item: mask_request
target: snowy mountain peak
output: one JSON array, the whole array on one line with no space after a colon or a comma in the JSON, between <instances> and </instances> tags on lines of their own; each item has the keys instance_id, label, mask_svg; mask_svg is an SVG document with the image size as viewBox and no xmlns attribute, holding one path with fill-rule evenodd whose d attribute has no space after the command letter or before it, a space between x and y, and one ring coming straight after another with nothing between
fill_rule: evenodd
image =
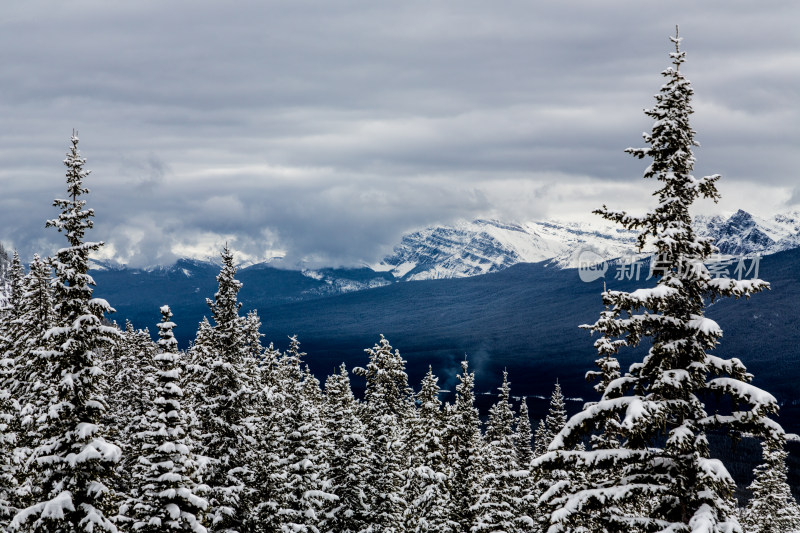
<instances>
[{"instance_id":1,"label":"snowy mountain peak","mask_svg":"<svg viewBox=\"0 0 800 533\"><path fill-rule=\"evenodd\" d=\"M379 271L390 271L397 279L414 280L473 276L502 270L517 263L549 261L562 268L576 267L579 253L589 249L604 257L613 258L634 252L636 245L636 233L622 229L618 225L599 220L590 224L555 220L520 223L511 223L494 220L479 219L471 222L461 222L448 226L431 227L405 235L393 253L372 268ZM757 217L741 209L727 217L716 215L695 217L695 228L699 235L711 238L720 249L721 253L730 255L769 254L784 250L800 247L800 213L791 211L768 218Z\"/></svg>"},{"instance_id":2,"label":"snowy mountain peak","mask_svg":"<svg viewBox=\"0 0 800 533\"><path fill-rule=\"evenodd\" d=\"M765 255L781 251L800 247L800 213L794 212L781 213L769 218L758 217L740 209L726 219L720 216L695 218L695 227L700 235L711 237L723 254L736 255L743 255L757 253Z\"/></svg>"}]
</instances>

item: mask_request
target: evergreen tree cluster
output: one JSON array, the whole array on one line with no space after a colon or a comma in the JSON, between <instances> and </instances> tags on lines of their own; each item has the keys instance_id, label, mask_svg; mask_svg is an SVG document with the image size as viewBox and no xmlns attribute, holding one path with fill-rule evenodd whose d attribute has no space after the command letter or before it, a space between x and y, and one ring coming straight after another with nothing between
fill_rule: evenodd
<instances>
[{"instance_id":1,"label":"evergreen tree cluster","mask_svg":"<svg viewBox=\"0 0 800 533\"><path fill-rule=\"evenodd\" d=\"M723 331L703 314L706 302L725 297L747 297L769 286L765 281L711 278L704 264L715 247L693 233L688 208L697 197L717 198L716 176L692 177L694 133L688 123L692 90L679 68L685 58L676 35L674 53L655 107L645 113L656 121L643 149L628 149L635 157L653 159L644 176L660 182L657 207L640 218L602 208L600 214L640 233L639 246L653 245L658 255L656 288L625 292L604 290L601 316L586 328L598 334L596 370L587 373L600 397L569 419L560 386L556 382L547 416L533 428L524 398L515 411L507 372L484 424L475 405L475 376L464 359L452 403L443 403L437 377L429 369L416 392L408 382L405 360L383 335L366 353L366 365L351 370L367 382L363 399L355 398L345 365L321 384L305 363L298 339L292 336L285 352L262 343L261 320L254 311L242 315L233 252L224 247L216 295L208 301L210 316L199 324L195 340L187 350L177 348L172 310L163 304L155 342L148 331L109 323L110 304L94 297L88 259L103 243L86 241L95 213L86 207L85 164L74 133L66 160L67 196L54 202L61 214L46 224L64 234L69 243L50 258L35 256L26 270L16 252L7 262L0 315L0 530L33 532L109 532L126 531L371 533L442 532L780 532L800 531L800 511L787 486L783 429L771 418L778 412L775 398L754 386L741 360L711 355ZM724 465L710 456L706 434L712 431L762 438L764 463L756 469L750 502L741 510L733 500L733 482ZM623 373L615 356L619 351L649 340L648 355ZM710 397L720 409L707 410Z\"/></svg>"}]
</instances>

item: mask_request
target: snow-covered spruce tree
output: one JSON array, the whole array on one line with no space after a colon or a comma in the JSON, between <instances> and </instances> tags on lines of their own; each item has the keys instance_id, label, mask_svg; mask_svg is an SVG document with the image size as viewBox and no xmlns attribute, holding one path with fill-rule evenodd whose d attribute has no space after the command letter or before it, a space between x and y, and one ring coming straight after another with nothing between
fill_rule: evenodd
<instances>
[{"instance_id":1,"label":"snow-covered spruce tree","mask_svg":"<svg viewBox=\"0 0 800 533\"><path fill-rule=\"evenodd\" d=\"M277 515L283 530L301 533L318 533L323 519L323 511L337 498L329 493L330 483L327 477L326 446L321 416L323 399L318 380L300 366L304 353L300 352L297 337L292 337L289 350L282 361L282 381L284 389L282 410L279 414L282 423L279 427L281 438L279 444L279 461L273 475L277 476Z\"/></svg>"},{"instance_id":2,"label":"snow-covered spruce tree","mask_svg":"<svg viewBox=\"0 0 800 533\"><path fill-rule=\"evenodd\" d=\"M14 453L17 439L12 424L15 417L16 406L9 387L0 385L0 529L6 529L10 521L17 512L17 508L15 504L18 481L18 468ZM9 358L0 358L0 364L4 367L10 367ZM10 373L5 368L0 367L0 378L3 374Z\"/></svg>"},{"instance_id":3,"label":"snow-covered spruce tree","mask_svg":"<svg viewBox=\"0 0 800 533\"><path fill-rule=\"evenodd\" d=\"M18 368L22 363L20 355L15 348L25 333L25 325L18 319L23 315L22 304L22 297L24 282L24 271L18 254L15 250L12 260L5 306L0 312L0 528L6 528L17 510L15 503L18 486L18 462L15 454L18 438L18 416L19 404L16 396L18 392Z\"/></svg>"},{"instance_id":4,"label":"snow-covered spruce tree","mask_svg":"<svg viewBox=\"0 0 800 533\"><path fill-rule=\"evenodd\" d=\"M84 241L86 231L92 227L93 210L85 208L84 196L90 191L82 184L89 172L84 169L85 160L78 151L78 136L73 132L70 150L65 158L68 198L55 200L53 205L61 209L59 217L46 223L66 235L68 246L59 250L51 261L55 272L54 295L55 326L46 332L47 348L37 353L48 360L48 371L40 392L49 403L46 413L36 421L41 438L27 462L31 484L40 491L36 501L15 516L12 525L34 531L61 532L90 531L116 531L111 519L117 512L107 482L121 454L119 446L104 439L106 429L101 421L106 407L106 400L99 392L103 373L98 364L98 352L113 344L118 330L103 324L104 313L113 311L105 300L91 298L94 282L88 274L90 253L99 249L103 244Z\"/></svg>"},{"instance_id":5,"label":"snow-covered spruce tree","mask_svg":"<svg viewBox=\"0 0 800 533\"><path fill-rule=\"evenodd\" d=\"M55 317L53 308L51 268L35 254L28 273L24 279L22 295L19 302L20 309L13 328L13 342L11 349L13 366L11 370L12 380L9 389L12 394L16 408L15 415L11 420L11 429L15 439L14 454L15 470L19 472L21 466L25 464L33 448L42 440L38 421L47 411L47 398L41 392L48 375L48 362L41 351L46 345L44 335L54 324ZM15 481L25 481L17 489L16 507L29 506L30 498L35 491L29 476L23 476Z\"/></svg>"},{"instance_id":6,"label":"snow-covered spruce tree","mask_svg":"<svg viewBox=\"0 0 800 533\"><path fill-rule=\"evenodd\" d=\"M8 284L8 271L10 262L10 258L7 251L0 242L0 319L3 314L3 310L7 308L8 302L8 294L10 291Z\"/></svg>"},{"instance_id":7,"label":"snow-covered spruce tree","mask_svg":"<svg viewBox=\"0 0 800 533\"><path fill-rule=\"evenodd\" d=\"M381 335L380 343L365 351L369 354L369 364L364 368L355 368L353 372L366 378L365 400L361 415L366 428L366 436L371 448L370 452L367 494L370 511L371 531L380 532L398 532L403 530L403 517L407 504L403 495L404 475L411 463L407 447L408 424L413 412L413 398L405 368L405 362L398 351L394 350L387 339Z\"/></svg>"},{"instance_id":8,"label":"snow-covered spruce tree","mask_svg":"<svg viewBox=\"0 0 800 533\"><path fill-rule=\"evenodd\" d=\"M616 355L620 348L627 344L624 339L612 339L603 334L594 344L599 356L595 361L596 371L588 371L585 376L587 381L597 380L594 389L602 396L608 388L610 384L620 377L620 366ZM620 421L619 413L604 420L602 426L596 428L595 433L590 436L593 449L619 448ZM613 324L616 320L613 312L606 306L597 322L597 331L606 331L606 324ZM594 404L588 404L584 407L589 407ZM604 293L606 288L604 283ZM607 474L602 474L607 478Z\"/></svg>"},{"instance_id":9,"label":"snow-covered spruce tree","mask_svg":"<svg viewBox=\"0 0 800 533\"><path fill-rule=\"evenodd\" d=\"M17 355L18 359L26 365L31 364L35 349L42 347L44 334L54 324L55 316L53 306L53 299L51 270L47 263L41 259L39 255L35 254L23 282L23 291L20 300L21 309L16 324L19 335L15 335L13 350Z\"/></svg>"},{"instance_id":10,"label":"snow-covered spruce tree","mask_svg":"<svg viewBox=\"0 0 800 533\"><path fill-rule=\"evenodd\" d=\"M254 448L254 428L257 411L255 372L257 363L249 354L244 327L244 318L239 315L240 304L237 299L241 283L236 279L232 253L226 245L221 254L222 267L217 277L218 289L213 300L207 299L215 324L201 323L196 342L191 351L192 402L197 424L195 431L197 453L205 463L202 473L203 482L209 486L207 520L212 531L244 532L250 515L250 496L253 490L251 483Z\"/></svg>"},{"instance_id":11,"label":"snow-covered spruce tree","mask_svg":"<svg viewBox=\"0 0 800 533\"><path fill-rule=\"evenodd\" d=\"M4 305L0 309L0 407L4 401L12 402L12 391L16 378L14 369L20 359L16 349L26 334L26 325L20 320L23 314L23 297L25 290L25 272L18 253L14 251L6 276L7 289L4 295ZM12 417L15 410L10 407L6 416L0 410L0 424L7 424ZM4 435L0 435L1 440Z\"/></svg>"},{"instance_id":12,"label":"snow-covered spruce tree","mask_svg":"<svg viewBox=\"0 0 800 533\"><path fill-rule=\"evenodd\" d=\"M430 366L428 372L422 381L420 391L417 395L418 410L411 422L409 446L411 446L411 465L406 476L405 496L408 506L405 513L406 530L418 532L439 532L443 533L457 530L458 525L450 522L448 510L451 505L447 482L450 476L445 443L445 420L439 393L438 379Z\"/></svg>"},{"instance_id":13,"label":"snow-covered spruce tree","mask_svg":"<svg viewBox=\"0 0 800 533\"><path fill-rule=\"evenodd\" d=\"M22 301L24 290L25 271L17 251L15 250L12 255L12 258L8 269L7 280L8 287L6 297L6 305L0 312L1 319L0 324L0 349L4 352L11 352L13 349L13 344L16 338L22 334L18 320L22 312Z\"/></svg>"},{"instance_id":14,"label":"snow-covered spruce tree","mask_svg":"<svg viewBox=\"0 0 800 533\"><path fill-rule=\"evenodd\" d=\"M284 415L288 390L284 377L287 372L284 355L271 344L262 352L258 367L258 378L257 415L255 421L255 439L252 466L253 506L250 513L249 528L254 533L281 531L281 517L277 512L281 508L282 490L284 486L285 462L284 446L289 423ZM299 361L295 361L294 369L291 373L296 379L300 380Z\"/></svg>"},{"instance_id":15,"label":"snow-covered spruce tree","mask_svg":"<svg viewBox=\"0 0 800 533\"><path fill-rule=\"evenodd\" d=\"M556 381L551 397L549 405L548 413L545 420L546 431L545 436L546 447L549 447L555 437L563 428L567 421L567 414L565 400L559 383Z\"/></svg>"},{"instance_id":16,"label":"snow-covered spruce tree","mask_svg":"<svg viewBox=\"0 0 800 533\"><path fill-rule=\"evenodd\" d=\"M154 356L155 372L156 377L153 402L143 421L143 426L135 438L142 443L137 447L142 453L133 469L136 496L133 505L133 530L146 532L179 531L201 533L206 531L202 524L202 512L209 504L202 496L203 486L198 487L197 464L192 451L193 444L186 430L186 415L182 403L183 395L180 359L181 355L177 348L177 341L174 336L171 310L166 305L161 307L162 320L159 324L159 352Z\"/></svg>"},{"instance_id":17,"label":"snow-covered spruce tree","mask_svg":"<svg viewBox=\"0 0 800 533\"><path fill-rule=\"evenodd\" d=\"M6 249L0 241L0 310L6 306L5 298L5 294L4 283L6 279L8 266L10 262L10 258Z\"/></svg>"},{"instance_id":18,"label":"snow-covered spruce tree","mask_svg":"<svg viewBox=\"0 0 800 533\"><path fill-rule=\"evenodd\" d=\"M570 468L548 468L544 469L535 463L531 467L532 477L529 491L525 496L527 502L536 502L532 510L534 520L537 528L545 531L549 528L550 512L547 501L542 501L542 497L555 488L559 489L562 493L575 484L576 479L584 477L584 469L574 465ZM567 414L565 400L559 383L556 381L550 400L547 415L541 422L536 435L536 448L538 455L544 454L565 425L567 421Z\"/></svg>"},{"instance_id":19,"label":"snow-covered spruce tree","mask_svg":"<svg viewBox=\"0 0 800 533\"><path fill-rule=\"evenodd\" d=\"M534 458L538 457L547 452L547 448L549 445L547 438L547 427L544 419L540 419L537 429L534 435L534 445L533 452Z\"/></svg>"},{"instance_id":20,"label":"snow-covered spruce tree","mask_svg":"<svg viewBox=\"0 0 800 533\"><path fill-rule=\"evenodd\" d=\"M327 461L331 454L326 425L322 415L325 403L318 380L306 369L301 368L304 353L300 352L300 344L296 337L290 337L290 348L281 357L271 345L264 351L259 370L262 374L263 392L261 396L254 466L254 474L256 493L251 530L259 532L286 531L308 532L325 531L326 512L335 505L336 496L332 494Z\"/></svg>"},{"instance_id":21,"label":"snow-covered spruce tree","mask_svg":"<svg viewBox=\"0 0 800 533\"><path fill-rule=\"evenodd\" d=\"M749 487L753 494L752 498L748 502L744 512L743 523L745 533L793 533L800 532L800 507L792 495L787 480L787 470L786 459L788 454L784 449L784 444L783 440L764 442L762 447L763 463L754 469L755 479Z\"/></svg>"},{"instance_id":22,"label":"snow-covered spruce tree","mask_svg":"<svg viewBox=\"0 0 800 533\"><path fill-rule=\"evenodd\" d=\"M147 330L135 330L131 322L126 320L126 328L120 335L113 349L112 357L106 359L104 369L109 376L107 383L109 409L106 417L111 433L123 448L123 457L117 467L118 474L116 479L119 492L128 494L132 492L132 470L134 465L138 464L142 451L140 447L142 440L135 437L146 424L146 413L153 408L154 393L157 386L157 377L153 359L158 347L152 340ZM128 511L123 508L123 515Z\"/></svg>"},{"instance_id":23,"label":"snow-covered spruce tree","mask_svg":"<svg viewBox=\"0 0 800 533\"><path fill-rule=\"evenodd\" d=\"M532 444L533 435L526 396L521 398L519 414L514 435L514 440L517 466L522 474L519 479L521 500L518 515L526 516L535 521L538 514L538 504L536 495L535 484L537 473L532 470L531 465L534 455Z\"/></svg>"},{"instance_id":24,"label":"snow-covered spruce tree","mask_svg":"<svg viewBox=\"0 0 800 533\"><path fill-rule=\"evenodd\" d=\"M330 466L328 460L332 453L332 445L327 432L327 427L324 419L325 399L319 380L312 374L306 363L303 374L303 385L301 390L303 401L299 410L305 425L303 432L307 435L306 440L307 457L305 463L306 476L310 477L312 482L308 485L312 488L301 496L306 509L305 513L308 518L308 522L321 531L326 531L323 527L326 513L337 503L338 499L331 491L332 487L329 470ZM311 510L316 510L316 516L312 514Z\"/></svg>"},{"instance_id":25,"label":"snow-covered spruce tree","mask_svg":"<svg viewBox=\"0 0 800 533\"><path fill-rule=\"evenodd\" d=\"M521 490L521 479L529 474L527 470L520 470L516 461L515 437L513 429L514 416L510 403L510 385L507 379L507 372L503 371L503 383L499 389L498 401L491 407L484 437L485 443L482 455L483 463L483 476L478 501L475 506L477 517L476 523L471 529L472 533L485 532L509 533L530 530L533 526L532 518L520 512L524 509Z\"/></svg>"},{"instance_id":26,"label":"snow-covered spruce tree","mask_svg":"<svg viewBox=\"0 0 800 533\"><path fill-rule=\"evenodd\" d=\"M527 404L527 399L523 397L520 403L520 412L515 432L515 446L517 462L520 467L527 470L533 457L533 451L531 445L533 436L529 412Z\"/></svg>"},{"instance_id":27,"label":"snow-covered spruce tree","mask_svg":"<svg viewBox=\"0 0 800 533\"><path fill-rule=\"evenodd\" d=\"M598 213L630 230L639 230L639 250L650 244L655 250L653 274L659 279L656 287L632 292L605 291L602 298L612 315L605 314L590 328L611 339L624 338L630 347L649 337L651 346L644 360L633 364L625 375L609 383L601 400L570 419L545 456L537 460L541 464L573 463L620 473L618 482L570 491L549 501L558 508L551 514L552 532L569 530L604 513L604 527L610 531L738 531L732 496L733 481L722 463L709 457L706 431L748 432L779 439L783 429L767 417L778 410L774 397L748 383L752 377L738 359L722 359L707 352L716 346L723 332L715 322L703 316L706 302L723 296L748 296L769 286L761 280L739 280L711 277L703 262L716 250L710 241L694 234L689 208L697 197L717 199L716 175L698 179L692 176L694 136L690 123L692 88L679 69L685 59L678 36L672 38L676 50L670 56L674 65L663 72L666 82L656 96L656 106L645 113L655 121L651 133L643 135L649 147L626 150L637 158L653 158L643 177L658 179L657 206L641 217L602 208ZM566 451L582 439L586 433L619 415L621 448ZM702 400L712 397L731 407L731 414L708 414Z\"/></svg>"},{"instance_id":28,"label":"snow-covered spruce tree","mask_svg":"<svg viewBox=\"0 0 800 533\"><path fill-rule=\"evenodd\" d=\"M260 363L264 355L264 349L261 342L261 338L265 336L261 331L261 321L256 310L252 310L247 313L244 323L244 327L245 345L250 356Z\"/></svg>"},{"instance_id":29,"label":"snow-covered spruce tree","mask_svg":"<svg viewBox=\"0 0 800 533\"><path fill-rule=\"evenodd\" d=\"M527 481L527 489L523 495L530 515L536 523L538 528L546 530L549 522L549 513L545 505L540 504L540 497L556 483L562 483L570 477L566 470L561 468L542 469L538 463L532 463L527 466L532 474ZM566 423L567 419L566 405L560 384L556 382L549 402L548 413L544 419L540 421L535 436L534 456L538 457L546 453L555 436L559 433Z\"/></svg>"},{"instance_id":30,"label":"snow-covered spruce tree","mask_svg":"<svg viewBox=\"0 0 800 533\"><path fill-rule=\"evenodd\" d=\"M461 363L462 371L457 377L460 383L456 387L456 396L454 404L447 410L447 441L448 461L451 467L451 475L448 481L451 504L449 510L451 523L458 524L457 531L468 532L477 523L477 507L482 477L481 460L481 452L482 442L479 412L475 406L475 395L474 391L475 377L474 372L468 372L468 362L466 357Z\"/></svg>"},{"instance_id":31,"label":"snow-covered spruce tree","mask_svg":"<svg viewBox=\"0 0 800 533\"><path fill-rule=\"evenodd\" d=\"M327 429L327 437L331 444L328 473L331 483L331 492L339 497L330 508L322 530L334 533L357 533L366 530L369 524L369 513L366 482L368 473L370 449L365 436L365 426L358 416L358 406L352 392L348 373L343 363L338 372L328 377L325 384L325 397L324 418Z\"/></svg>"}]
</instances>

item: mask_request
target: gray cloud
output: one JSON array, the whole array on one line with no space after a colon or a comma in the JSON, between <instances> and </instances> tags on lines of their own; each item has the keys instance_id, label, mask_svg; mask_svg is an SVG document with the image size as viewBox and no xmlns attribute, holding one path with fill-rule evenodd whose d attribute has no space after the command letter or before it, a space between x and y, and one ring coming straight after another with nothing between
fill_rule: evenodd
<instances>
[{"instance_id":1,"label":"gray cloud","mask_svg":"<svg viewBox=\"0 0 800 533\"><path fill-rule=\"evenodd\" d=\"M794 206L796 209L800 204L800 187L796 186L791 191L791 195L786 203L789 206Z\"/></svg>"},{"instance_id":2,"label":"gray cloud","mask_svg":"<svg viewBox=\"0 0 800 533\"><path fill-rule=\"evenodd\" d=\"M679 22L689 60L684 67L696 90L694 127L699 131L698 174L724 173L724 209L771 210L786 205L797 179L793 158L800 136L796 89L800 81L800 40L794 27L800 6L787 2L672 3L673 21L656 5L581 1L557 4L511 1L496 5L472 0L458 3L290 2L140 2L119 5L90 0L67 4L8 6L0 23L0 108L5 126L0 133L0 239L30 256L34 251L50 253L63 238L42 226L56 214L50 204L64 190L62 161L73 126L80 131L98 223L93 238L108 241L108 254L137 265L171 262L179 255L211 253L226 240L252 260L282 250L289 265L304 261L345 264L376 260L396 242L402 232L424 225L480 216L521 219L586 214L599 201L639 208L651 185L638 180L644 165L621 152L639 142L650 121L642 113L661 83L658 73L668 65L669 35Z\"/></svg>"},{"instance_id":3,"label":"gray cloud","mask_svg":"<svg viewBox=\"0 0 800 533\"><path fill-rule=\"evenodd\" d=\"M127 185L142 189L155 188L163 182L165 175L169 170L168 164L152 153L143 158L139 157L134 158L123 156L120 159L118 174L129 178Z\"/></svg>"}]
</instances>

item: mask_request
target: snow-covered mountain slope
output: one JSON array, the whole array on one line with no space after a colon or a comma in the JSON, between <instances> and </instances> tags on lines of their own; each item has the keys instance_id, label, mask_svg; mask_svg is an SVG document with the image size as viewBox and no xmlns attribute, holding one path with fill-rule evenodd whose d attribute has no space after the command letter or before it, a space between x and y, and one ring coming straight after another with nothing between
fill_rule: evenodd
<instances>
[{"instance_id":1,"label":"snow-covered mountain slope","mask_svg":"<svg viewBox=\"0 0 800 533\"><path fill-rule=\"evenodd\" d=\"M619 257L634 245L634 234L601 223L594 225L553 221L510 224L492 220L477 220L450 226L429 228L406 235L391 255L372 269L391 271L398 279L409 280L468 277L502 270L518 263L530 263L551 260L563 267L575 266L579 252L588 248L606 257Z\"/></svg>"},{"instance_id":2,"label":"snow-covered mountain slope","mask_svg":"<svg viewBox=\"0 0 800 533\"><path fill-rule=\"evenodd\" d=\"M398 280L412 280L468 277L502 270L516 263L549 261L562 268L577 267L580 253L590 249L602 257L610 259L632 253L635 247L635 233L623 230L616 225L600 220L591 224L553 220L520 224L505 223L493 220L477 220L449 226L432 227L405 235L392 254L377 265L371 266L374 270L391 272ZM696 229L700 235L711 237L717 244L723 254L737 255L759 253L764 255L800 247L800 213L794 212L779 214L769 219L757 217L741 210L729 217L696 217Z\"/></svg>"},{"instance_id":3,"label":"snow-covered mountain slope","mask_svg":"<svg viewBox=\"0 0 800 533\"><path fill-rule=\"evenodd\" d=\"M719 216L709 217L695 217L695 225L699 234L713 238L722 254L738 255L758 253L765 255L800 247L800 213L796 212L781 213L769 218L757 217L740 209L727 219Z\"/></svg>"}]
</instances>

